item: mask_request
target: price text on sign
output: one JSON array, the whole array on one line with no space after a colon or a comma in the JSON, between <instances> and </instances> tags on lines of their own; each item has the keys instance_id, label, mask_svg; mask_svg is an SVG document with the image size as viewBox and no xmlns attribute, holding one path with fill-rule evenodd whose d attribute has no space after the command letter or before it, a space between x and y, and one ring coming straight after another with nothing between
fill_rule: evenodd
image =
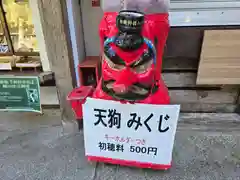
<instances>
[{"instance_id":1,"label":"price text on sign","mask_svg":"<svg viewBox=\"0 0 240 180\"><path fill-rule=\"evenodd\" d=\"M179 105L160 105L138 104L122 104L118 102L88 98L86 102L83 106L85 148L87 156L93 156L117 159L129 161L136 161L138 162L171 165L172 155L172 151L174 142L180 107Z\"/></svg>"}]
</instances>

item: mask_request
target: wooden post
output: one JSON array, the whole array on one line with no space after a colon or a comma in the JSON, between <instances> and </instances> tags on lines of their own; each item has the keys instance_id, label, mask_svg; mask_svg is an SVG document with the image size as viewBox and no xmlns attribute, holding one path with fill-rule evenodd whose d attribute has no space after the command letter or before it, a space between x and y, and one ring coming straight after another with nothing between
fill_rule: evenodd
<instances>
[{"instance_id":1,"label":"wooden post","mask_svg":"<svg viewBox=\"0 0 240 180\"><path fill-rule=\"evenodd\" d=\"M62 114L63 125L70 124L69 122L75 122L72 110L70 104L65 100L69 92L72 91L74 82L73 70L73 60L72 56L71 47L70 36L68 28L68 23L66 19L66 14L67 12L66 7L65 0L37 0L37 5L39 9L40 19L42 25L42 29L45 41L48 58L50 62L51 70L54 72L60 105L61 110Z\"/></svg>"}]
</instances>

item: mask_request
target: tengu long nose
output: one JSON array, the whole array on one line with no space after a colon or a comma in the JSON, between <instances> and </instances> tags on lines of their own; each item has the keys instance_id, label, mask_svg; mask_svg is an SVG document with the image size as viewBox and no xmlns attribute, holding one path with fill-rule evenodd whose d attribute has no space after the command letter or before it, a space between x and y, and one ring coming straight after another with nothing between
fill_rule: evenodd
<instances>
[{"instance_id":1,"label":"tengu long nose","mask_svg":"<svg viewBox=\"0 0 240 180\"><path fill-rule=\"evenodd\" d=\"M126 85L122 84L114 84L113 89L116 93L121 94L126 94L124 93L128 92L128 87Z\"/></svg>"},{"instance_id":2,"label":"tengu long nose","mask_svg":"<svg viewBox=\"0 0 240 180\"><path fill-rule=\"evenodd\" d=\"M137 78L136 75L129 69L127 68L121 72L119 72L120 74L119 78L116 81L113 85L113 90L117 93L123 94L127 92L128 91L130 86L137 82Z\"/></svg>"}]
</instances>

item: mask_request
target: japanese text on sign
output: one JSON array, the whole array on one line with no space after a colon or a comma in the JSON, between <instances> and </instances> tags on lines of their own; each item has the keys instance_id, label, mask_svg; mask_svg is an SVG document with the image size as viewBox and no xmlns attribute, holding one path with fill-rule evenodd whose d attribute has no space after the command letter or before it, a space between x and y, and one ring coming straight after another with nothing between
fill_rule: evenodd
<instances>
[{"instance_id":1,"label":"japanese text on sign","mask_svg":"<svg viewBox=\"0 0 240 180\"><path fill-rule=\"evenodd\" d=\"M0 79L0 110L3 111L23 111L40 112L41 114L40 93L39 78L37 77L23 76L2 76Z\"/></svg>"},{"instance_id":2,"label":"japanese text on sign","mask_svg":"<svg viewBox=\"0 0 240 180\"><path fill-rule=\"evenodd\" d=\"M97 119L97 120L94 124L95 126L100 124L106 127L112 128L113 126L120 130L121 126L121 113L117 112L116 109L108 109L108 111L105 109L94 109L94 112L96 112L95 116ZM141 120L143 119L135 113L132 113L128 116L130 116L130 118L127 122L127 126L128 128L132 128L133 127L136 132L140 127L145 126L150 133L152 130L148 123L150 120L154 118L154 114L152 112L145 120ZM164 116L162 115L159 116L158 131L162 133L163 133L169 130L169 127L163 128L165 129L162 128L163 122L163 120L167 120L166 121L170 119L170 117L168 114Z\"/></svg>"},{"instance_id":3,"label":"japanese text on sign","mask_svg":"<svg viewBox=\"0 0 240 180\"><path fill-rule=\"evenodd\" d=\"M86 102L83 106L84 124L84 132L86 155L89 156L102 157L147 163L165 164L169 165L171 162L173 145L175 136L180 107L179 105L160 105L138 104L122 104L118 102L88 98Z\"/></svg>"}]
</instances>

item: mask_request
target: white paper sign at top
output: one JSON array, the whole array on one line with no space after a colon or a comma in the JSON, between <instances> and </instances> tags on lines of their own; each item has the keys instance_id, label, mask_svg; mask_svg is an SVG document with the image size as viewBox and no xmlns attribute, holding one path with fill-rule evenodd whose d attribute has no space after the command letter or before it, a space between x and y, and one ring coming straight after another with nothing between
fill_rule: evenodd
<instances>
[{"instance_id":1,"label":"white paper sign at top","mask_svg":"<svg viewBox=\"0 0 240 180\"><path fill-rule=\"evenodd\" d=\"M84 132L85 146L86 157L87 156L110 158L119 160L134 161L142 163L147 163L163 165L170 165L172 160L172 153L176 130L180 109L180 105L161 105L139 104L122 104L118 102L89 98L83 106Z\"/></svg>"}]
</instances>

